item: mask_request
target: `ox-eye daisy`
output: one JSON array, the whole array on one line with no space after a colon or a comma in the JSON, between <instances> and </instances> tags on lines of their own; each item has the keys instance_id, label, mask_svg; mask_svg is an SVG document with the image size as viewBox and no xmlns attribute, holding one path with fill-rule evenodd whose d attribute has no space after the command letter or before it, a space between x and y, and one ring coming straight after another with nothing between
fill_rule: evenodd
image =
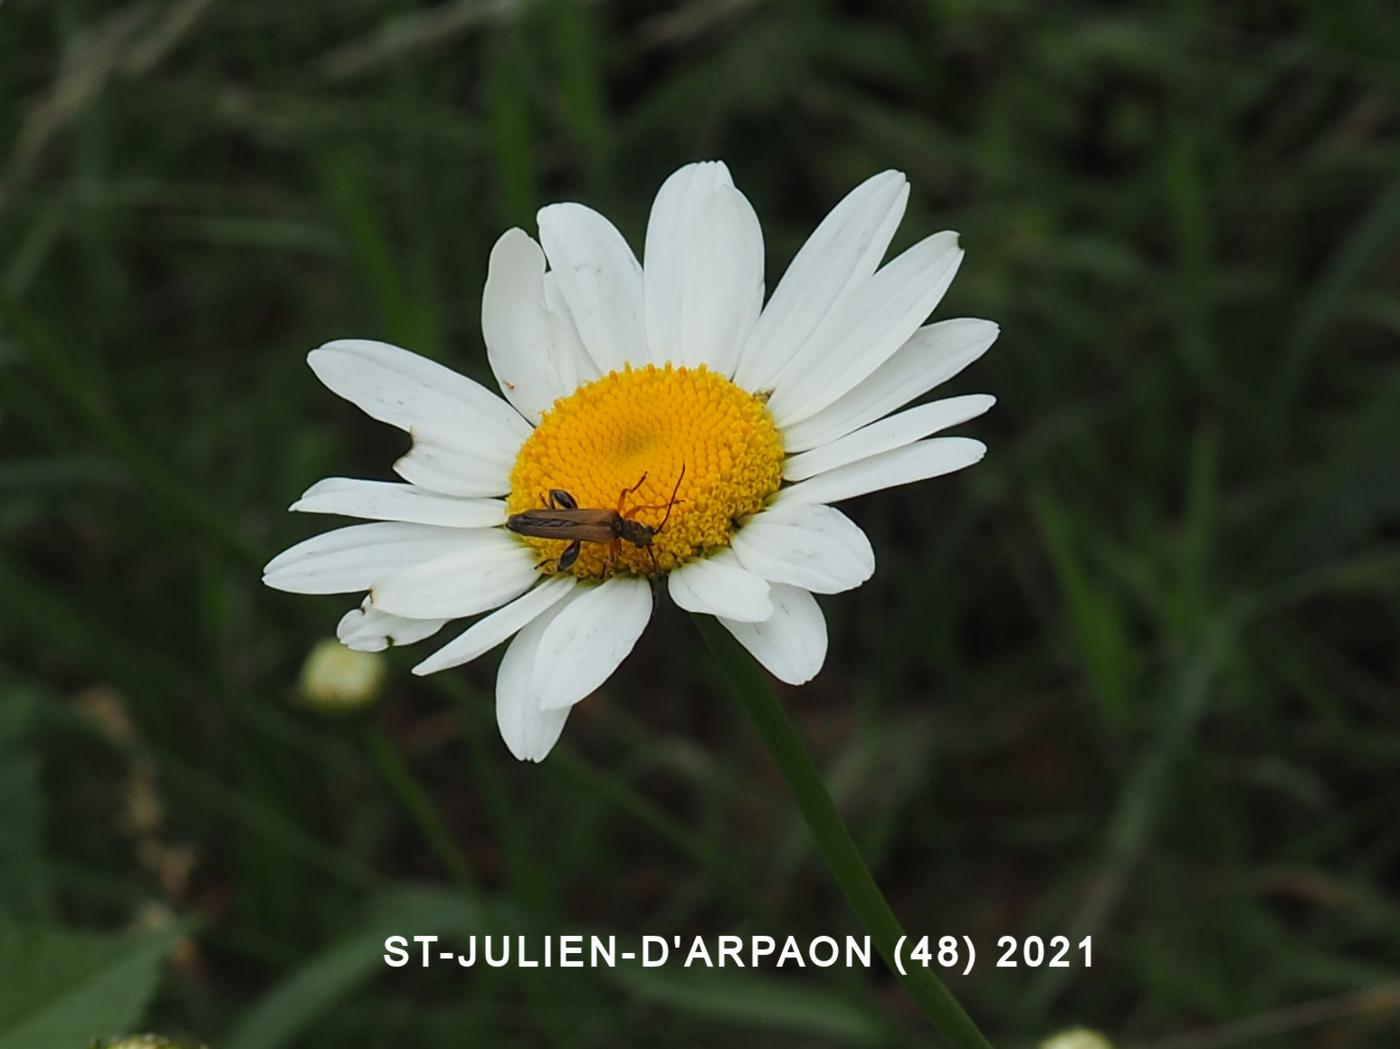
<instances>
[{"instance_id":1,"label":"ox-eye daisy","mask_svg":"<svg viewBox=\"0 0 1400 1049\"><path fill-rule=\"evenodd\" d=\"M393 465L404 483L332 478L313 485L291 509L371 520L314 537L277 556L266 567L266 584L297 593L369 593L339 624L338 636L348 647L372 650L425 639L455 618L482 616L414 669L420 675L462 664L509 640L496 680L497 717L506 745L520 759L541 760L555 744L572 705L600 686L628 654L651 617L657 572L680 608L714 615L775 677L796 685L810 680L823 664L828 638L814 595L852 590L871 576L876 560L865 533L831 503L953 471L979 461L986 448L975 439L929 436L988 411L992 396L959 396L893 413L981 356L998 334L990 321L959 318L921 326L947 289L963 256L955 233L938 233L879 265L904 211L909 189L903 174L888 171L866 180L837 205L807 241L764 306L764 255L759 220L721 162L685 166L664 181L651 210L642 264L607 218L575 202L547 206L538 213L540 244L519 228L505 232L492 250L482 306L483 339L504 399L440 364L384 343L343 339L310 352L309 363L322 382L375 418L410 432L413 448ZM647 527L613 543L524 536L505 526L516 515L552 507L609 510Z\"/></svg>"}]
</instances>

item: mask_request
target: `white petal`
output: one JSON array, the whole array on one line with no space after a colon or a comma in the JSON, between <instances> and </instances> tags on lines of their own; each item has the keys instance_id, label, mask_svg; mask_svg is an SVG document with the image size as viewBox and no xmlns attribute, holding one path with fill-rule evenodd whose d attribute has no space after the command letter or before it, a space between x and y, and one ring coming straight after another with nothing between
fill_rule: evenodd
<instances>
[{"instance_id":1,"label":"white petal","mask_svg":"<svg viewBox=\"0 0 1400 1049\"><path fill-rule=\"evenodd\" d=\"M991 395L967 395L924 404L873 423L823 446L789 458L784 463L783 475L786 480L796 482L881 453L905 446L939 431L985 413L996 403Z\"/></svg>"},{"instance_id":2,"label":"white petal","mask_svg":"<svg viewBox=\"0 0 1400 1049\"><path fill-rule=\"evenodd\" d=\"M744 622L758 622L768 619L774 613L767 582L741 565L730 550L724 550L708 557L693 561L670 573L668 583L671 597L679 607L688 611L706 613Z\"/></svg>"},{"instance_id":3,"label":"white petal","mask_svg":"<svg viewBox=\"0 0 1400 1049\"><path fill-rule=\"evenodd\" d=\"M482 332L491 366L506 399L530 421L537 423L542 413L574 388L561 373L552 344L555 323L546 304L544 288L545 257L538 245L521 229L512 229L503 234L492 249L482 301Z\"/></svg>"},{"instance_id":4,"label":"white petal","mask_svg":"<svg viewBox=\"0 0 1400 1049\"><path fill-rule=\"evenodd\" d=\"M645 261L646 328L652 361L695 367L701 363L726 376L732 374L740 350L758 316L763 296L763 242L758 219L746 198L733 187L727 169L718 162L687 165L668 178L657 195L648 228Z\"/></svg>"},{"instance_id":5,"label":"white petal","mask_svg":"<svg viewBox=\"0 0 1400 1049\"><path fill-rule=\"evenodd\" d=\"M772 501L774 506L837 502L844 499L949 473L981 461L987 449L980 441L957 437L945 437L926 440L840 467L779 491Z\"/></svg>"},{"instance_id":6,"label":"white petal","mask_svg":"<svg viewBox=\"0 0 1400 1049\"><path fill-rule=\"evenodd\" d=\"M542 709L532 683L533 666L541 652L541 643L546 629L568 604L566 599L546 609L522 628L508 647L499 666L496 687L496 710L499 729L508 748L519 761L541 761L557 742L571 708Z\"/></svg>"},{"instance_id":7,"label":"white petal","mask_svg":"<svg viewBox=\"0 0 1400 1049\"><path fill-rule=\"evenodd\" d=\"M764 251L760 223L750 203L738 189L723 188L714 195L701 218L701 234L693 243L694 252L687 270L687 284L682 311L681 360L689 366L706 365L713 371L728 377L734 373L743 347L760 314L764 292Z\"/></svg>"},{"instance_id":8,"label":"white petal","mask_svg":"<svg viewBox=\"0 0 1400 1049\"><path fill-rule=\"evenodd\" d=\"M551 327L551 345L556 367L565 388L571 391L586 383L601 377L602 373L584 346L576 325L559 289L557 273L545 272L543 283L544 296Z\"/></svg>"},{"instance_id":9,"label":"white petal","mask_svg":"<svg viewBox=\"0 0 1400 1049\"><path fill-rule=\"evenodd\" d=\"M732 177L723 161L690 163L675 171L661 185L653 201L648 220L643 256L646 333L652 361L681 363L681 318L691 243L700 233L699 220L709 200L719 187L732 187Z\"/></svg>"},{"instance_id":10,"label":"white petal","mask_svg":"<svg viewBox=\"0 0 1400 1049\"><path fill-rule=\"evenodd\" d=\"M632 649L650 619L653 605L650 583L642 577L617 576L595 587L585 588L565 606L545 630L532 672L531 688L543 710L569 707L597 689L614 671Z\"/></svg>"},{"instance_id":11,"label":"white petal","mask_svg":"<svg viewBox=\"0 0 1400 1049\"><path fill-rule=\"evenodd\" d=\"M333 514L375 520L398 521L455 527L488 527L505 523L505 501L492 499L469 499L444 495L409 484L342 478L328 478L314 484L290 507L291 511Z\"/></svg>"},{"instance_id":12,"label":"white petal","mask_svg":"<svg viewBox=\"0 0 1400 1049\"><path fill-rule=\"evenodd\" d=\"M875 271L903 215L910 190L903 173L888 170L870 178L855 188L829 213L793 259L746 342L734 379L742 388L753 391L772 390L780 372L815 331L834 305L851 289L864 281Z\"/></svg>"},{"instance_id":13,"label":"white petal","mask_svg":"<svg viewBox=\"0 0 1400 1049\"><path fill-rule=\"evenodd\" d=\"M538 579L535 556L530 548L502 529L461 530L458 535L471 538L450 553L378 576L369 590L373 607L396 614L416 618L458 618L496 608L529 589Z\"/></svg>"},{"instance_id":14,"label":"white petal","mask_svg":"<svg viewBox=\"0 0 1400 1049\"><path fill-rule=\"evenodd\" d=\"M447 621L442 619L419 620L396 616L374 609L366 598L359 608L351 610L337 624L337 638L348 648L358 651L377 652L392 646L411 644L435 634Z\"/></svg>"},{"instance_id":15,"label":"white petal","mask_svg":"<svg viewBox=\"0 0 1400 1049\"><path fill-rule=\"evenodd\" d=\"M951 283L963 255L956 233L945 232L930 236L898 256L845 296L781 373L769 405L778 426L786 428L828 406L887 361L927 318Z\"/></svg>"},{"instance_id":16,"label":"white petal","mask_svg":"<svg viewBox=\"0 0 1400 1049\"><path fill-rule=\"evenodd\" d=\"M415 485L446 495L475 498L507 494L510 489L509 468L496 460L481 459L468 452L446 447L415 436L414 446L393 464L393 470L401 477Z\"/></svg>"},{"instance_id":17,"label":"white petal","mask_svg":"<svg viewBox=\"0 0 1400 1049\"><path fill-rule=\"evenodd\" d=\"M507 477L520 446L530 434L529 424L497 396L471 380L431 360L387 344L364 340L340 340L320 347L308 354L308 363L323 383L376 419L410 432L415 439L459 454L466 477L482 479L469 494L497 494L508 489ZM494 480L494 491L475 490L486 485L487 479Z\"/></svg>"},{"instance_id":18,"label":"white petal","mask_svg":"<svg viewBox=\"0 0 1400 1049\"><path fill-rule=\"evenodd\" d=\"M837 593L858 587L873 574L875 566L874 552L864 532L840 511L826 505L795 505L774 508L748 518L731 538L732 548L741 564L752 572L774 583L790 584L817 593Z\"/></svg>"},{"instance_id":19,"label":"white petal","mask_svg":"<svg viewBox=\"0 0 1400 1049\"><path fill-rule=\"evenodd\" d=\"M759 623L744 623L720 618L719 622L773 675L788 684L799 685L811 680L821 668L826 654L828 641L825 621L816 600L805 589L774 583L772 590L774 613L769 620Z\"/></svg>"},{"instance_id":20,"label":"white petal","mask_svg":"<svg viewBox=\"0 0 1400 1049\"><path fill-rule=\"evenodd\" d=\"M327 594L366 590L385 573L443 556L458 548L474 530L395 522L383 522L349 526L318 535L297 544L272 559L264 569L263 583L273 588L296 593Z\"/></svg>"},{"instance_id":21,"label":"white petal","mask_svg":"<svg viewBox=\"0 0 1400 1049\"><path fill-rule=\"evenodd\" d=\"M986 352L998 335L998 326L990 321L962 318L943 321L920 328L887 362L830 406L783 430L784 444L790 454L821 446L893 411L955 375Z\"/></svg>"},{"instance_id":22,"label":"white petal","mask_svg":"<svg viewBox=\"0 0 1400 1049\"><path fill-rule=\"evenodd\" d=\"M556 575L542 582L518 598L475 622L463 633L413 668L414 675L425 675L470 662L509 638L572 591L577 581L572 575Z\"/></svg>"},{"instance_id":23,"label":"white petal","mask_svg":"<svg viewBox=\"0 0 1400 1049\"><path fill-rule=\"evenodd\" d=\"M623 369L624 364L644 365L649 362L644 333L642 274L640 265L618 230L598 212L577 203L563 203L541 208L537 217L542 241L561 294L589 354L602 373Z\"/></svg>"}]
</instances>

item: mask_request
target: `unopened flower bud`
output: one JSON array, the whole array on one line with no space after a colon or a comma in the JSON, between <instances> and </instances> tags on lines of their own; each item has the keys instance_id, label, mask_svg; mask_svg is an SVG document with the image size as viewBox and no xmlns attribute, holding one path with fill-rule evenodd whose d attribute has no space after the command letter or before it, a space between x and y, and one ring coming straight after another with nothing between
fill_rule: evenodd
<instances>
[{"instance_id":1,"label":"unopened flower bud","mask_svg":"<svg viewBox=\"0 0 1400 1049\"><path fill-rule=\"evenodd\" d=\"M1090 1029L1081 1027L1063 1031L1052 1036L1042 1042L1040 1049L1113 1049L1112 1043L1103 1035Z\"/></svg>"},{"instance_id":2,"label":"unopened flower bud","mask_svg":"<svg viewBox=\"0 0 1400 1049\"><path fill-rule=\"evenodd\" d=\"M377 697L387 676L380 656L373 653L351 650L332 640L320 641L311 651L301 671L300 691L310 705L322 710L351 710L367 705Z\"/></svg>"}]
</instances>

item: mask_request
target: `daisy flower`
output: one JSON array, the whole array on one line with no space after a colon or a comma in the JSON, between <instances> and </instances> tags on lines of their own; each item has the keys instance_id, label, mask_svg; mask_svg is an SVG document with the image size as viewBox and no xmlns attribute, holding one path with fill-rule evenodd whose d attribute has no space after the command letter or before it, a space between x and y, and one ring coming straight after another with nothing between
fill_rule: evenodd
<instances>
[{"instance_id":1,"label":"daisy flower","mask_svg":"<svg viewBox=\"0 0 1400 1049\"><path fill-rule=\"evenodd\" d=\"M876 560L866 535L832 503L958 470L983 458L984 444L964 437L930 436L988 411L992 396L961 396L901 409L984 354L999 332L989 320L953 319L922 326L947 289L964 255L953 232L936 233L880 265L908 201L908 181L892 170L865 180L833 209L803 246L764 305L764 248L759 221L722 162L683 166L663 183L652 205L641 264L617 229L599 213L575 202L550 205L538 212L539 242L518 228L504 233L492 250L482 304L482 334L502 396L427 358L380 342L341 339L312 351L307 361L321 382L374 418L409 432L413 446L393 467L404 483L334 478L314 484L291 509L368 520L297 543L266 565L264 581L275 589L312 594L368 592L339 623L338 637L349 648L371 650L423 640L454 619L481 617L413 669L421 675L463 664L508 641L496 682L497 722L516 758L539 761L556 743L571 707L602 684L630 652L650 619L661 582L682 609L714 615L775 677L799 685L820 671L827 648L826 624L814 596L851 590L873 575Z\"/></svg>"}]
</instances>

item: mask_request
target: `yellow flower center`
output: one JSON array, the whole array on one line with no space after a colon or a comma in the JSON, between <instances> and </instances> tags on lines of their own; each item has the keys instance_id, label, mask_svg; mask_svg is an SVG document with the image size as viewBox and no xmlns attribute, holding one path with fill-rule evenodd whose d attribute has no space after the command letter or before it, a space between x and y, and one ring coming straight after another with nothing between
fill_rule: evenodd
<instances>
[{"instance_id":1,"label":"yellow flower center","mask_svg":"<svg viewBox=\"0 0 1400 1049\"><path fill-rule=\"evenodd\" d=\"M727 543L738 519L757 511L780 486L783 456L782 442L763 398L747 393L724 377L705 368L673 368L670 364L615 371L556 401L522 447L512 471L508 510L511 515L548 507L550 490L566 491L579 509L605 511L645 525L652 533L649 547L627 540L584 540L570 571L580 578L601 578L619 571L651 575L654 563L663 573ZM556 538L521 537L538 552L543 571L552 573L572 540L566 535Z\"/></svg>"}]
</instances>

